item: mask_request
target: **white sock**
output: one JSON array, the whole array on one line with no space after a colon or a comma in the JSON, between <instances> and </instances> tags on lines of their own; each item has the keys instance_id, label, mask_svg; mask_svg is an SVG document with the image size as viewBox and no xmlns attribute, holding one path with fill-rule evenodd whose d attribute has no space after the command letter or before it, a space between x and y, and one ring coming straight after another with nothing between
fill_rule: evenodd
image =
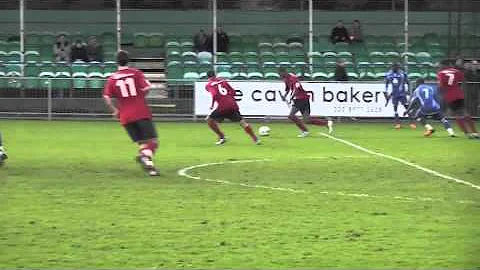
<instances>
[{"instance_id":1,"label":"white sock","mask_svg":"<svg viewBox=\"0 0 480 270\"><path fill-rule=\"evenodd\" d=\"M448 128L447 131L449 135L454 135L454 132L452 128Z\"/></svg>"},{"instance_id":2,"label":"white sock","mask_svg":"<svg viewBox=\"0 0 480 270\"><path fill-rule=\"evenodd\" d=\"M426 129L430 131L431 130L433 130L433 128L430 124L426 124L425 127Z\"/></svg>"}]
</instances>

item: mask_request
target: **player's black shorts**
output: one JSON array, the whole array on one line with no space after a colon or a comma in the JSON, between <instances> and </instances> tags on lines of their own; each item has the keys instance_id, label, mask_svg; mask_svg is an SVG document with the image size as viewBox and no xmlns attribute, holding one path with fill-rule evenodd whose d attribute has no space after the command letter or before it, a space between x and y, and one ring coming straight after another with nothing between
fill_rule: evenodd
<instances>
[{"instance_id":1,"label":"player's black shorts","mask_svg":"<svg viewBox=\"0 0 480 270\"><path fill-rule=\"evenodd\" d=\"M448 108L454 112L458 112L464 110L465 106L465 104L464 99L459 99L454 101L450 103L448 103Z\"/></svg>"},{"instance_id":2,"label":"player's black shorts","mask_svg":"<svg viewBox=\"0 0 480 270\"><path fill-rule=\"evenodd\" d=\"M309 99L295 99L291 110L291 114L296 114L299 110L302 114L302 115L306 114L310 114L310 104Z\"/></svg>"},{"instance_id":3,"label":"player's black shorts","mask_svg":"<svg viewBox=\"0 0 480 270\"><path fill-rule=\"evenodd\" d=\"M154 125L152 120L148 119L144 119L129 123L125 125L124 126L127 132L130 137L134 142L145 141L150 139L157 138L157 133Z\"/></svg>"},{"instance_id":4,"label":"player's black shorts","mask_svg":"<svg viewBox=\"0 0 480 270\"><path fill-rule=\"evenodd\" d=\"M239 110L233 110L225 111L221 112L217 110L215 110L210 114L209 118L214 119L215 121L222 122L224 119L228 119L232 121L233 122L238 122L242 120L243 118Z\"/></svg>"}]
</instances>

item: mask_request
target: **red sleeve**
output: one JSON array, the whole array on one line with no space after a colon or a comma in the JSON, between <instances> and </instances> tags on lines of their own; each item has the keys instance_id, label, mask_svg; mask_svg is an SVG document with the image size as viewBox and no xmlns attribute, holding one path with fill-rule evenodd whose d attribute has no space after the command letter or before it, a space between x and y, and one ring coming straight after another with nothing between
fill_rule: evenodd
<instances>
[{"instance_id":1,"label":"red sleeve","mask_svg":"<svg viewBox=\"0 0 480 270\"><path fill-rule=\"evenodd\" d=\"M139 89L142 91L148 91L151 86L151 84L145 77L144 73L140 71L137 71L136 76L136 81L138 89Z\"/></svg>"},{"instance_id":2,"label":"red sleeve","mask_svg":"<svg viewBox=\"0 0 480 270\"><path fill-rule=\"evenodd\" d=\"M464 73L461 71L459 71L458 74L458 83L460 83L464 81Z\"/></svg>"},{"instance_id":3,"label":"red sleeve","mask_svg":"<svg viewBox=\"0 0 480 270\"><path fill-rule=\"evenodd\" d=\"M229 95L234 96L235 96L236 92L235 90L228 82L224 81L223 86L226 90L227 89Z\"/></svg>"},{"instance_id":4,"label":"red sleeve","mask_svg":"<svg viewBox=\"0 0 480 270\"><path fill-rule=\"evenodd\" d=\"M437 77L438 83L441 88L442 88L446 85L444 85L443 74L439 72L438 74L437 72Z\"/></svg>"},{"instance_id":5,"label":"red sleeve","mask_svg":"<svg viewBox=\"0 0 480 270\"><path fill-rule=\"evenodd\" d=\"M112 97L115 89L114 90L113 79L111 78L109 78L105 84L104 89L103 95L107 97Z\"/></svg>"}]
</instances>

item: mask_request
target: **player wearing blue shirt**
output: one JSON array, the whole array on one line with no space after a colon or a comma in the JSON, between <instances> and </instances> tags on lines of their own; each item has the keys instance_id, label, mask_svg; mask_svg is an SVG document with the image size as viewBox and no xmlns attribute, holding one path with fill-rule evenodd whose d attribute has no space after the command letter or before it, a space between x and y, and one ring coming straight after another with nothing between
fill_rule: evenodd
<instances>
[{"instance_id":1,"label":"player wearing blue shirt","mask_svg":"<svg viewBox=\"0 0 480 270\"><path fill-rule=\"evenodd\" d=\"M391 70L387 72L385 76L386 86L385 94L387 99L387 104L391 98L395 115L395 128L397 129L401 128L400 121L398 113L398 105L401 103L407 110L408 104L407 99L407 95L409 92L409 88L410 86L407 73L400 69L400 64L394 63ZM410 126L414 129L416 128L415 123L411 122ZM391 90L389 93L389 87L391 84ZM404 86L407 85L407 87Z\"/></svg>"},{"instance_id":2,"label":"player wearing blue shirt","mask_svg":"<svg viewBox=\"0 0 480 270\"><path fill-rule=\"evenodd\" d=\"M430 116L431 117L437 120L440 120L451 137L456 137L450 124L441 111L441 107L438 98L438 92L436 88L430 85L425 84L424 79L419 78L416 82L417 87L412 95L410 105L405 114L413 113L413 116L417 119L424 125L426 130L424 134L427 137L431 136L435 131L431 125L427 123L426 118Z\"/></svg>"}]
</instances>

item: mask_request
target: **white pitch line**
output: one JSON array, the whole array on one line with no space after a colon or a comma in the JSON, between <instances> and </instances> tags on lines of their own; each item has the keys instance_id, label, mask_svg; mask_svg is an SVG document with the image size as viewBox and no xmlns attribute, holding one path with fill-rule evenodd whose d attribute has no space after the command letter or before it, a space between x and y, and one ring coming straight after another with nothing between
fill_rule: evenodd
<instances>
[{"instance_id":1,"label":"white pitch line","mask_svg":"<svg viewBox=\"0 0 480 270\"><path fill-rule=\"evenodd\" d=\"M373 151L361 146L348 141L343 139L338 138L322 132L320 132L321 135L331 139L342 143L372 155L380 156L381 157L392 160L417 169L433 175L444 179L453 181L457 183L469 186L475 189L480 190L480 186L474 184L470 182L455 178L435 171L405 160L400 158L395 157L385 154L378 152Z\"/></svg>"},{"instance_id":2,"label":"white pitch line","mask_svg":"<svg viewBox=\"0 0 480 270\"><path fill-rule=\"evenodd\" d=\"M243 183L237 183L225 180L203 178L191 175L188 172L197 168L229 164L263 162L269 162L274 161L271 159L260 159L256 160L242 160L219 162L200 164L187 167L179 170L176 174L187 178L215 183L234 186L240 186L250 188L266 189L271 190L295 193L308 193L308 191L289 188L265 186L261 185L254 185ZM389 196L374 195L361 193L360 194L354 193L347 193L339 191L335 192L329 191L320 191L314 193L318 194L349 197L366 198L386 199L393 200L391 199L407 202L425 201L436 202L446 202L445 200L426 197ZM476 202L468 200L460 200L456 203L465 204L476 204ZM316 157L307 157L308 160L310 158L315 159L327 159L333 157L325 156L324 157L318 156ZM368 158L368 156L341 156L348 158Z\"/></svg>"}]
</instances>

